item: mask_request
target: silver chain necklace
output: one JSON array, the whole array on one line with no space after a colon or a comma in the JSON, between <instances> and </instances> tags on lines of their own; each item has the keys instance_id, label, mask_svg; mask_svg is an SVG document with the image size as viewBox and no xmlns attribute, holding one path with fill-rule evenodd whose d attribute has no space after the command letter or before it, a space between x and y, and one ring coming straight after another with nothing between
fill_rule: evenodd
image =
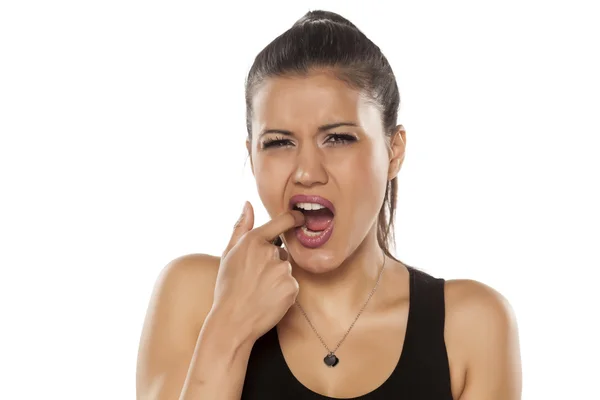
<instances>
[{"instance_id":1,"label":"silver chain necklace","mask_svg":"<svg viewBox=\"0 0 600 400\"><path fill-rule=\"evenodd\" d=\"M352 323L334 349L331 351L308 317L306 313L298 301L294 302L298 307L310 326L321 342L327 351L328 353L323 360L325 364L329 367L335 367L339 362L339 358L335 354L348 335L358 319L366 307L376 290L381 279L382 275L385 265L386 258L384 252L384 260L383 265L380 272L377 280L366 301L360 310Z\"/></svg>"}]
</instances>

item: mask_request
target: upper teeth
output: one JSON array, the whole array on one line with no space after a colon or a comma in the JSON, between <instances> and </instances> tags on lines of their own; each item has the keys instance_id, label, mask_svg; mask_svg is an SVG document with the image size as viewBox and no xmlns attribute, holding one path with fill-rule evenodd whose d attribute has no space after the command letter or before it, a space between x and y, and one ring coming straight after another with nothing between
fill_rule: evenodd
<instances>
[{"instance_id":1,"label":"upper teeth","mask_svg":"<svg viewBox=\"0 0 600 400\"><path fill-rule=\"evenodd\" d=\"M305 210L317 210L325 208L323 205L315 203L298 203L294 206L296 207Z\"/></svg>"}]
</instances>

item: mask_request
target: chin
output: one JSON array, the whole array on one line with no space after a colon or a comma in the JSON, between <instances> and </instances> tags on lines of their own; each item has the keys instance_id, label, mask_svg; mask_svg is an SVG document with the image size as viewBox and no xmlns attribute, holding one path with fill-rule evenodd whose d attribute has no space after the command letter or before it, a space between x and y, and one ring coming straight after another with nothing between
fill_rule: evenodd
<instances>
[{"instance_id":1,"label":"chin","mask_svg":"<svg viewBox=\"0 0 600 400\"><path fill-rule=\"evenodd\" d=\"M336 269L339 266L336 264L318 263L307 261L309 262L305 262L301 259L298 260L294 259L295 264L301 269L309 273L314 274L322 274L330 272Z\"/></svg>"},{"instance_id":2,"label":"chin","mask_svg":"<svg viewBox=\"0 0 600 400\"><path fill-rule=\"evenodd\" d=\"M317 248L308 248L299 243L295 238L286 238L286 248L293 261L298 267L307 272L317 274L326 273L336 269L343 261L339 249L338 251L334 250L333 243L328 243L324 246Z\"/></svg>"}]
</instances>

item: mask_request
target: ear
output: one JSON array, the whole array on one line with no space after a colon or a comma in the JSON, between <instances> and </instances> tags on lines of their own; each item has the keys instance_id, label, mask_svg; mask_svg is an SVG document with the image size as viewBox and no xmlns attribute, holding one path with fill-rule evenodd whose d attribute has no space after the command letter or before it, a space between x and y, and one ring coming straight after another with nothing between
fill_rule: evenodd
<instances>
[{"instance_id":1,"label":"ear","mask_svg":"<svg viewBox=\"0 0 600 400\"><path fill-rule=\"evenodd\" d=\"M390 143L390 147L389 151L390 157L390 161L388 171L388 180L394 179L398 174L400 170L405 157L406 135L406 131L402 125L398 125L395 132L392 137Z\"/></svg>"},{"instance_id":2,"label":"ear","mask_svg":"<svg viewBox=\"0 0 600 400\"><path fill-rule=\"evenodd\" d=\"M254 171L252 157L252 147L251 140L252 139L248 138L246 140L246 146L250 160L251 164L251 169L254 176Z\"/></svg>"}]
</instances>

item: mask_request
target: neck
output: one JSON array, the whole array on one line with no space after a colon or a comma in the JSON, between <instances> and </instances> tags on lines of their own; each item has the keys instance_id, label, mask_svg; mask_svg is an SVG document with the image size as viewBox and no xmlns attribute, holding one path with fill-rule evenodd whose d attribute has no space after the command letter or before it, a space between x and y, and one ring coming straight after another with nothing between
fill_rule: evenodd
<instances>
[{"instance_id":1,"label":"neck","mask_svg":"<svg viewBox=\"0 0 600 400\"><path fill-rule=\"evenodd\" d=\"M347 313L355 315L360 309L375 285L379 277L385 256L377 241L376 230L372 229L359 247L336 268L331 271L317 274L308 272L296 265L294 261L290 260L293 267L293 274L299 284L300 289L297 300L311 315L320 314L325 316L342 315ZM385 260L387 265L392 260Z\"/></svg>"}]
</instances>

